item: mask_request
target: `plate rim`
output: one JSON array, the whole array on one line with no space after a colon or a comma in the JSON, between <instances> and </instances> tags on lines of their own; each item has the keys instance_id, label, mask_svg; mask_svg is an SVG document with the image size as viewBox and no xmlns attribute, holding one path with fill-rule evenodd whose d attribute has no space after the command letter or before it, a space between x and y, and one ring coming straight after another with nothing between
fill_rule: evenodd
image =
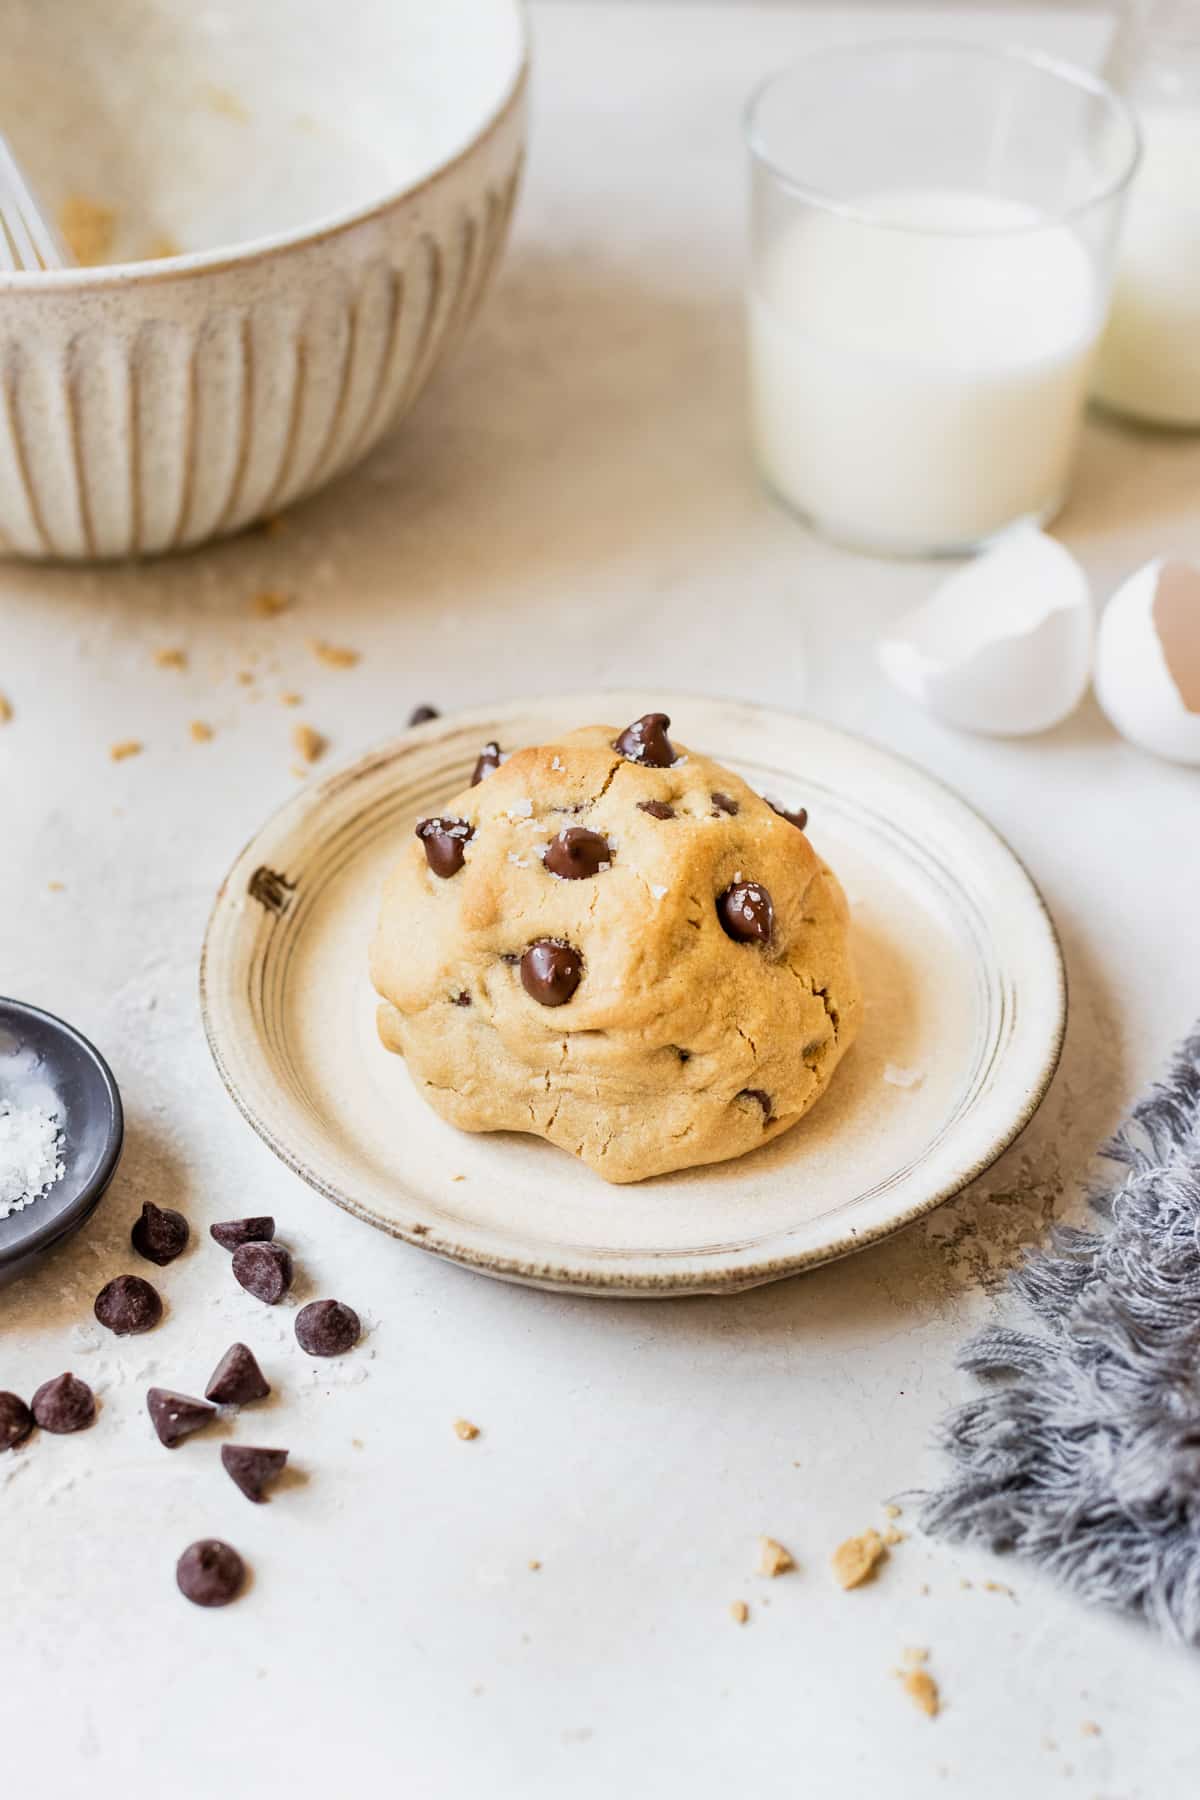
<instances>
[{"instance_id":1,"label":"plate rim","mask_svg":"<svg viewBox=\"0 0 1200 1800\"><path fill-rule=\"evenodd\" d=\"M807 725L892 761L952 799L997 844L1023 878L1043 924L1054 973L1053 1016L1041 1062L1010 1122L973 1161L896 1215L861 1230L845 1229L837 1241L719 1270L662 1273L570 1268L441 1239L427 1227L419 1231L376 1215L305 1162L258 1112L226 1064L210 997L215 938L232 898L232 878L259 841L316 809L323 798L390 760L412 743L437 735L445 726L490 728L544 705L546 696L508 700L496 705L457 709L341 759L314 784L290 795L267 816L234 857L219 886L206 924L198 971L200 1012L208 1048L223 1086L244 1119L279 1160L310 1187L347 1213L392 1237L474 1271L517 1284L598 1297L661 1298L736 1292L805 1272L881 1242L937 1209L985 1173L1023 1133L1044 1100L1061 1060L1069 1009L1068 977L1060 938L1047 902L1024 860L984 814L947 782L901 751L813 715L731 696L673 690L663 698L667 707L725 706L767 715L791 725ZM614 686L578 696L589 703L645 698L639 690Z\"/></svg>"}]
</instances>

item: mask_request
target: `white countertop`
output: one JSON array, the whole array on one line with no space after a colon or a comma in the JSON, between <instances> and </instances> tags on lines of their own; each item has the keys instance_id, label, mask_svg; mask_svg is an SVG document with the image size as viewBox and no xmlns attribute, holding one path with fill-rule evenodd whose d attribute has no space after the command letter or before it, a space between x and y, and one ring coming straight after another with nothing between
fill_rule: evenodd
<instances>
[{"instance_id":1,"label":"white countertop","mask_svg":"<svg viewBox=\"0 0 1200 1800\"><path fill-rule=\"evenodd\" d=\"M1195 1786L1196 1661L1126 1622L1087 1612L1023 1567L907 1538L873 1587L844 1595L827 1570L834 1545L881 1518L885 1499L935 1476L934 1421L971 1386L953 1370L956 1347L995 1307L1001 1274L1054 1216L1077 1215L1076 1183L1091 1153L1196 1014L1197 775L1150 761L1116 740L1093 705L1045 738L1006 744L950 735L883 686L869 648L880 627L927 588L929 568L864 560L817 543L756 489L741 427L739 103L756 77L810 42L923 22L908 13L603 5L535 7L538 64L531 168L511 255L485 317L399 437L281 530L176 561L112 573L9 567L0 572L0 684L16 714L1 731L0 987L72 1018L110 1057L128 1105L128 1149L111 1193L87 1230L34 1277L0 1291L0 1386L23 1392L70 1366L102 1391L103 1413L87 1436L37 1439L0 1463L0 1765L11 1793L304 1796L375 1791L425 1796L790 1795L1062 1794L1166 1800ZM609 1305L509 1288L444 1265L344 1217L275 1163L227 1101L202 1042L196 995L197 950L216 884L244 840L295 785L288 733L301 717L347 754L393 732L419 700L446 708L545 689L659 682L802 708L891 745L952 783L1008 837L1044 889L1066 945L1072 1012L1063 1067L1033 1127L985 1178L921 1226L848 1262L737 1298ZM1194 554L1200 445L1091 424L1064 535L1105 593L1118 575L1162 549ZM220 1470L211 1434L168 1454L151 1439L141 1404L148 1380L195 1392L234 1336L257 1347L279 1398L241 1422L239 1439L287 1445L306 1478L252 1511ZM291 1312L268 1313L234 1288L207 1223L272 1210L312 1293L336 1294L365 1312L371 1334L346 1362L312 1370L291 1344ZM170 1312L154 1336L86 1347L93 1293L131 1260L126 1234L143 1198L183 1208L197 1233L194 1250L157 1278ZM225 1613L193 1611L174 1592L174 1557L196 1535L234 1541L254 1568L251 1592ZM1086 21L1027 12L956 19L954 29L1087 49ZM891 1677L905 1645L928 1645L946 1710L930 1723ZM753 1573L760 1532L786 1543L801 1569L771 1584ZM304 647L313 635L362 650L355 670L324 667ZM292 612L256 619L248 600L263 587L295 593ZM187 670L155 667L155 648L185 648ZM143 739L143 755L113 764L110 743ZM483 1427L473 1444L453 1436L459 1414Z\"/></svg>"}]
</instances>

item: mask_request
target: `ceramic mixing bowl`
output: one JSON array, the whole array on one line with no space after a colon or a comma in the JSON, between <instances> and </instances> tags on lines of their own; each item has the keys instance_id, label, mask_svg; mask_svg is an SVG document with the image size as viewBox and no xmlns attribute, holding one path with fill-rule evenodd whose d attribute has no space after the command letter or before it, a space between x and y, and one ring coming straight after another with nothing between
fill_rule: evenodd
<instances>
[{"instance_id":1,"label":"ceramic mixing bowl","mask_svg":"<svg viewBox=\"0 0 1200 1800\"><path fill-rule=\"evenodd\" d=\"M520 0L270 0L198 6L191 0L9 0L0 68L0 116L47 207L95 266L0 278L0 533L8 551L35 558L110 558L170 551L230 533L295 501L354 464L409 407L480 301L505 241L524 151L527 44Z\"/></svg>"}]
</instances>

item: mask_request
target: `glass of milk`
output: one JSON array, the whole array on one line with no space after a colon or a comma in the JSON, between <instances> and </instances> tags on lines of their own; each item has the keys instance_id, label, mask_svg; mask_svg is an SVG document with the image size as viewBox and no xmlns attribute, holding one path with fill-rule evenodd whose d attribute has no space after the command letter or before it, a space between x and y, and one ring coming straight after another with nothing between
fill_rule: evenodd
<instances>
[{"instance_id":1,"label":"glass of milk","mask_svg":"<svg viewBox=\"0 0 1200 1800\"><path fill-rule=\"evenodd\" d=\"M1129 195L1114 281L1111 312L1096 365L1092 391L1104 405L1145 422L1177 428L1200 428L1200 0L1128 0L1108 61L1108 78L1136 105L1143 134L1143 161Z\"/></svg>"},{"instance_id":2,"label":"glass of milk","mask_svg":"<svg viewBox=\"0 0 1200 1800\"><path fill-rule=\"evenodd\" d=\"M750 100L746 124L753 171L748 315L751 430L766 485L825 535L876 554L923 555L973 551L1016 522L1050 520L1065 499L1097 340L1105 319L1123 195L1138 160L1138 132L1128 108L1104 82L1040 56L919 40L821 51L768 80Z\"/></svg>"}]
</instances>

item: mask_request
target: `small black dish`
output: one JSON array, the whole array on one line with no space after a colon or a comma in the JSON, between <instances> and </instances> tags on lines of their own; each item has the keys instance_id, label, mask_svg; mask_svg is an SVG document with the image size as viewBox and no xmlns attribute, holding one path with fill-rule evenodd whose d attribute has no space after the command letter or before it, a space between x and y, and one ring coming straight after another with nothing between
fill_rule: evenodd
<instances>
[{"instance_id":1,"label":"small black dish","mask_svg":"<svg viewBox=\"0 0 1200 1800\"><path fill-rule=\"evenodd\" d=\"M38 1201L0 1221L0 1283L22 1273L42 1254L78 1229L94 1211L115 1172L123 1143L123 1112L119 1092L110 1069L93 1045L66 1022L34 1007L0 996L0 1098L19 1103L23 1089L52 1089L59 1102L65 1173Z\"/></svg>"}]
</instances>

